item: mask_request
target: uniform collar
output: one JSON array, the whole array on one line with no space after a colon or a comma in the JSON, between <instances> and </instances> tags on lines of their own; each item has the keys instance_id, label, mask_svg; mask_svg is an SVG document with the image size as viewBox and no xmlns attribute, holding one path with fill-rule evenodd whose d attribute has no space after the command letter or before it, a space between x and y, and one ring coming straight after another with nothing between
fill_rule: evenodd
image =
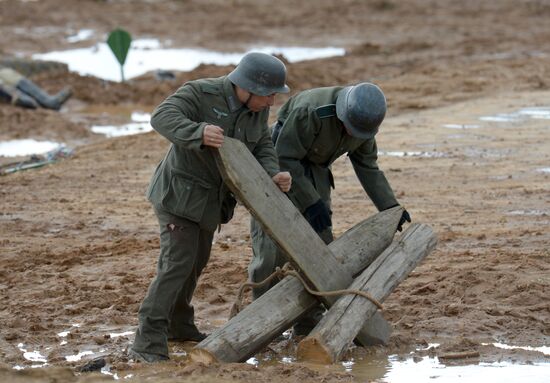
<instances>
[{"instance_id":1,"label":"uniform collar","mask_svg":"<svg viewBox=\"0 0 550 383\"><path fill-rule=\"evenodd\" d=\"M237 96L232 83L231 82L227 76L223 81L223 88L227 103L231 112L234 112L238 110L244 106L244 104L240 102L240 101Z\"/></svg>"}]
</instances>

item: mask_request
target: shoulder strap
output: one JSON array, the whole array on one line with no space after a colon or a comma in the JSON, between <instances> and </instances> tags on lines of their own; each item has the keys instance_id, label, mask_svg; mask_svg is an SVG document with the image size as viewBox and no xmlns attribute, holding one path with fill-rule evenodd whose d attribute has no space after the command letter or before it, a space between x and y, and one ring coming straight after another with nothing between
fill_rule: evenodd
<instances>
[{"instance_id":1,"label":"shoulder strap","mask_svg":"<svg viewBox=\"0 0 550 383\"><path fill-rule=\"evenodd\" d=\"M221 92L221 88L218 86L217 85L206 82L200 82L200 87L202 92L212 94L220 94Z\"/></svg>"},{"instance_id":2,"label":"shoulder strap","mask_svg":"<svg viewBox=\"0 0 550 383\"><path fill-rule=\"evenodd\" d=\"M320 106L315 109L315 111L317 115L320 119L336 116L336 105L334 104L330 104L326 105Z\"/></svg>"}]
</instances>

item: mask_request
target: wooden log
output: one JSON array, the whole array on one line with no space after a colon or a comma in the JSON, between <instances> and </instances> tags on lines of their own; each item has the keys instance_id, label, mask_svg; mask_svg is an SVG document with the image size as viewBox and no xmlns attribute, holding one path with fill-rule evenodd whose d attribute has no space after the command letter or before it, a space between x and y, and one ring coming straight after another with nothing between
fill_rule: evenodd
<instances>
[{"instance_id":1,"label":"wooden log","mask_svg":"<svg viewBox=\"0 0 550 383\"><path fill-rule=\"evenodd\" d=\"M309 335L299 343L297 351L297 359L326 364L336 362L356 336L364 324L377 310L376 305L364 297L357 295L348 295L340 297ZM429 226L415 223L409 226L400 238L395 241L366 269L356 278L349 288L366 292L379 301L383 301L393 290L416 266L423 258L433 250L437 242L436 235Z\"/></svg>"},{"instance_id":2,"label":"wooden log","mask_svg":"<svg viewBox=\"0 0 550 383\"><path fill-rule=\"evenodd\" d=\"M449 353L443 354L439 354L438 357L440 359L452 360L461 359L472 358L476 358L480 357L480 353L477 351L462 351L464 352Z\"/></svg>"},{"instance_id":3,"label":"wooden log","mask_svg":"<svg viewBox=\"0 0 550 383\"><path fill-rule=\"evenodd\" d=\"M225 137L222 147L214 152L218 166L226 184L237 197L259 221L266 232L287 255L296 268L319 291L336 290L347 286L353 281L352 276L344 272L342 266L335 258L330 250L286 195L280 191L271 178L242 142L233 138ZM332 297L321 299L328 305L336 300Z\"/></svg>"},{"instance_id":4,"label":"wooden log","mask_svg":"<svg viewBox=\"0 0 550 383\"><path fill-rule=\"evenodd\" d=\"M198 344L190 353L191 359L205 363L216 362L240 362L244 361L259 351L295 322L310 309L317 305L318 301L308 293L296 278L290 276L285 278L258 299L254 301L222 327L213 332L209 337ZM361 267L365 267L391 243L398 223L402 213L402 208L398 207L375 214L347 231L328 246L349 274L356 274ZM362 336L365 338L377 336L368 332ZM380 315L379 322L384 319Z\"/></svg>"}]
</instances>

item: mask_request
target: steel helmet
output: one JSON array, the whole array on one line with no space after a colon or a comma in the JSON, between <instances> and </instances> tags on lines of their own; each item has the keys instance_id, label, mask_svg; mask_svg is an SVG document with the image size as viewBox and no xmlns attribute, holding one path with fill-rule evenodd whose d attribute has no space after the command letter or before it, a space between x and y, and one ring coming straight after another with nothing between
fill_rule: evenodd
<instances>
[{"instance_id":1,"label":"steel helmet","mask_svg":"<svg viewBox=\"0 0 550 383\"><path fill-rule=\"evenodd\" d=\"M283 62L277 58L268 54L256 52L246 53L237 66L228 76L229 80L234 84L247 91L255 95L262 96L268 96L275 93L289 93L289 87L285 84L286 78L286 68Z\"/></svg>"},{"instance_id":2,"label":"steel helmet","mask_svg":"<svg viewBox=\"0 0 550 383\"><path fill-rule=\"evenodd\" d=\"M343 88L338 95L336 102L336 111L338 119L342 121L351 136L367 140L372 138L376 135L383 120L387 109L385 96L379 87L371 83L360 83L360 84Z\"/></svg>"}]
</instances>

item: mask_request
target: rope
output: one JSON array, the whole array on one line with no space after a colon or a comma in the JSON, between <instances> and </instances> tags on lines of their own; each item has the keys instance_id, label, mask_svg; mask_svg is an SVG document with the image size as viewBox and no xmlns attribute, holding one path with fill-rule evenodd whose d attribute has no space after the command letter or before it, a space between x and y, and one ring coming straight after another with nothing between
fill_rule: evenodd
<instances>
[{"instance_id":1,"label":"rope","mask_svg":"<svg viewBox=\"0 0 550 383\"><path fill-rule=\"evenodd\" d=\"M286 262L282 268L277 267L273 273L261 282L254 282L248 281L242 284L239 289L236 300L231 308L229 318L231 319L241 311L243 307L243 297L245 289L250 288L257 288L265 286L269 283L276 277L283 278L286 276L293 276L299 280L309 294L322 297L337 296L348 294L353 294L361 296L367 299L382 310L383 308L382 304L375 298L366 292L355 289L345 289L319 292L319 291L311 289L298 272L292 269L290 263Z\"/></svg>"}]
</instances>

